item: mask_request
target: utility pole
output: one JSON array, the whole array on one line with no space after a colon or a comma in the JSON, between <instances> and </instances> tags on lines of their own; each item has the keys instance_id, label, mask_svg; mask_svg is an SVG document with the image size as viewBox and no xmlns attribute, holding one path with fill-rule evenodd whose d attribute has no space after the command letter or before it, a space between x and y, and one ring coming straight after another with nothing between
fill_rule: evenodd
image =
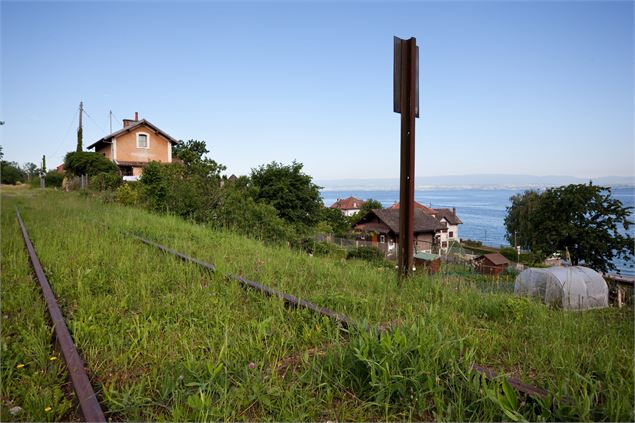
<instances>
[{"instance_id":1,"label":"utility pole","mask_svg":"<svg viewBox=\"0 0 635 423\"><path fill-rule=\"evenodd\" d=\"M44 154L42 157L40 182L40 186L41 188L45 188L45 184L46 166L46 159Z\"/></svg>"},{"instance_id":2,"label":"utility pole","mask_svg":"<svg viewBox=\"0 0 635 423\"><path fill-rule=\"evenodd\" d=\"M415 161L415 118L419 118L419 59L418 48L415 37L405 40L394 36L394 79L393 83L394 95L394 111L401 114L400 175L399 240L398 261L398 280L400 281L411 274L413 266L414 244L414 183Z\"/></svg>"},{"instance_id":3,"label":"utility pole","mask_svg":"<svg viewBox=\"0 0 635 423\"><path fill-rule=\"evenodd\" d=\"M77 146L76 151L79 152L83 151L83 125L82 121L83 115L83 103L84 102L80 101L79 114L79 125L77 133Z\"/></svg>"}]
</instances>

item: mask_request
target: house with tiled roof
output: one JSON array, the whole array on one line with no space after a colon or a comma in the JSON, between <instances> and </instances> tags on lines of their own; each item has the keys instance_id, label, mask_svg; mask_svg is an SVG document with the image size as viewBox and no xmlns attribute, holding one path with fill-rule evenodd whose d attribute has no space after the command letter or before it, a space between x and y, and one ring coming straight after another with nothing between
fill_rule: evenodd
<instances>
[{"instance_id":1,"label":"house with tiled roof","mask_svg":"<svg viewBox=\"0 0 635 423\"><path fill-rule=\"evenodd\" d=\"M372 210L360 219L353 229L360 234L360 240L370 241L372 245L379 248L388 253L396 251L395 247L399 242L399 208L388 208L386 209L376 209ZM414 226L413 230L415 242L415 251L432 252L435 235L444 228L440 221L434 217L417 208L414 211Z\"/></svg>"},{"instance_id":2,"label":"house with tiled roof","mask_svg":"<svg viewBox=\"0 0 635 423\"><path fill-rule=\"evenodd\" d=\"M425 213L436 218L440 222L444 225L444 228L436 235L438 239L437 242L441 250L445 250L453 240L459 242L458 225L462 224L461 219L457 216L455 207L451 209L447 208L431 208L415 201L414 208L421 210ZM397 202L391 206L391 209L399 209L399 203Z\"/></svg>"},{"instance_id":3,"label":"house with tiled roof","mask_svg":"<svg viewBox=\"0 0 635 423\"><path fill-rule=\"evenodd\" d=\"M366 202L363 200L351 196L344 199L339 199L333 204L329 207L332 208L338 209L346 216L351 216L359 212L361 208Z\"/></svg>"},{"instance_id":4,"label":"house with tiled roof","mask_svg":"<svg viewBox=\"0 0 635 423\"><path fill-rule=\"evenodd\" d=\"M146 119L138 120L138 113L135 112L135 119L123 119L123 128L108 135L89 145L88 149L95 149L95 152L100 153L115 163L119 168L124 178L135 179L141 175L144 166L151 161L166 163L172 163L172 146L178 144L178 141Z\"/></svg>"}]
</instances>

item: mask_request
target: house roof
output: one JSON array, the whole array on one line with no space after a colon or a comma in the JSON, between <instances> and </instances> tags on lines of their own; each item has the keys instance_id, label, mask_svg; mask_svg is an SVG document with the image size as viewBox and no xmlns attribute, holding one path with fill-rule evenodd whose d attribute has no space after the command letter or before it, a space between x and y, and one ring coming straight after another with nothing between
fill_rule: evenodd
<instances>
[{"instance_id":1,"label":"house roof","mask_svg":"<svg viewBox=\"0 0 635 423\"><path fill-rule=\"evenodd\" d=\"M389 208L387 209L376 209L372 210L360 220L359 224L356 227L364 228L359 226L366 224L375 216L383 223L389 227L391 231L398 235L399 233L399 209L393 208ZM433 232L444 228L444 226L435 218L425 213L420 209L415 209L414 214L414 233Z\"/></svg>"},{"instance_id":2,"label":"house roof","mask_svg":"<svg viewBox=\"0 0 635 423\"><path fill-rule=\"evenodd\" d=\"M509 264L510 263L508 259L499 253L490 253L488 254L482 255L476 258L477 259L475 260L486 259L492 263L492 264L497 265Z\"/></svg>"},{"instance_id":3,"label":"house roof","mask_svg":"<svg viewBox=\"0 0 635 423\"><path fill-rule=\"evenodd\" d=\"M424 212L428 214L432 214L434 213L434 209L428 207L420 203L415 201L414 204L414 208L423 210ZM397 202L391 206L390 209L398 209L400 208L400 204L401 203Z\"/></svg>"},{"instance_id":4,"label":"house roof","mask_svg":"<svg viewBox=\"0 0 635 423\"><path fill-rule=\"evenodd\" d=\"M431 208L424 205L415 201L414 206L415 209L419 209L423 211L427 214L432 215L439 219L444 218L449 224L454 225L462 224L463 223L460 219L456 214L455 209L442 208L436 209ZM399 209L400 207L398 202L389 207L392 209Z\"/></svg>"},{"instance_id":5,"label":"house roof","mask_svg":"<svg viewBox=\"0 0 635 423\"><path fill-rule=\"evenodd\" d=\"M452 225L456 225L461 224L463 223L457 215L454 209L442 208L440 209L433 209L435 214L438 218L445 218L447 222L451 224Z\"/></svg>"},{"instance_id":6,"label":"house roof","mask_svg":"<svg viewBox=\"0 0 635 423\"><path fill-rule=\"evenodd\" d=\"M360 209L363 204L365 204L365 201L351 196L345 199L338 199L334 204L329 207L331 208L335 208L343 210Z\"/></svg>"},{"instance_id":7,"label":"house roof","mask_svg":"<svg viewBox=\"0 0 635 423\"><path fill-rule=\"evenodd\" d=\"M131 125L114 132L100 139L86 148L90 149L97 146L98 144L108 142L113 138L123 134L131 131L141 126L146 126L152 129L156 133L160 134L169 140L171 144L178 144L178 141L165 132L160 129L150 122L145 119L142 119Z\"/></svg>"}]
</instances>

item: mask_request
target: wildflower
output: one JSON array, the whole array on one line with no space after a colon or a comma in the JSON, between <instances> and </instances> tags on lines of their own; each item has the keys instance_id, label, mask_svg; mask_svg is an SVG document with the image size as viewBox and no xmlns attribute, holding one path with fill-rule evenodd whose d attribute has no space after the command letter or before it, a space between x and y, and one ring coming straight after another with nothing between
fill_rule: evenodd
<instances>
[{"instance_id":1,"label":"wildflower","mask_svg":"<svg viewBox=\"0 0 635 423\"><path fill-rule=\"evenodd\" d=\"M52 356L48 359L51 361L54 361L58 359L58 357L56 356Z\"/></svg>"},{"instance_id":2,"label":"wildflower","mask_svg":"<svg viewBox=\"0 0 635 423\"><path fill-rule=\"evenodd\" d=\"M46 412L50 412L52 409L52 407L48 406L46 407L45 407L44 411Z\"/></svg>"},{"instance_id":3,"label":"wildflower","mask_svg":"<svg viewBox=\"0 0 635 423\"><path fill-rule=\"evenodd\" d=\"M250 369L254 369L255 367L255 363L251 362L248 364L248 368Z\"/></svg>"},{"instance_id":4,"label":"wildflower","mask_svg":"<svg viewBox=\"0 0 635 423\"><path fill-rule=\"evenodd\" d=\"M16 368L20 369L24 367L25 367L25 365L21 363L17 364Z\"/></svg>"},{"instance_id":5,"label":"wildflower","mask_svg":"<svg viewBox=\"0 0 635 423\"><path fill-rule=\"evenodd\" d=\"M319 332L320 332L320 325L318 324L316 324L316 331Z\"/></svg>"}]
</instances>

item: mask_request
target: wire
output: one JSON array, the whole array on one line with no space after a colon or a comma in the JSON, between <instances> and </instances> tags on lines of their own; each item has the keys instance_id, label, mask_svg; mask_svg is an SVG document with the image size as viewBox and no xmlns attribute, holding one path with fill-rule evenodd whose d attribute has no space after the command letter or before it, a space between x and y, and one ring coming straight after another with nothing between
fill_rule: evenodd
<instances>
[{"instance_id":1,"label":"wire","mask_svg":"<svg viewBox=\"0 0 635 423\"><path fill-rule=\"evenodd\" d=\"M70 123L68 127L64 136L62 137L51 157L55 156L55 155L59 150L67 136L73 124L76 120L78 115L77 114L77 110L74 110L73 114L73 118Z\"/></svg>"},{"instance_id":2,"label":"wire","mask_svg":"<svg viewBox=\"0 0 635 423\"><path fill-rule=\"evenodd\" d=\"M91 115L87 113L85 107L83 110L84 114L89 117L98 128L99 129L105 134L107 135L109 133L103 129L96 121L97 120L93 119Z\"/></svg>"}]
</instances>

